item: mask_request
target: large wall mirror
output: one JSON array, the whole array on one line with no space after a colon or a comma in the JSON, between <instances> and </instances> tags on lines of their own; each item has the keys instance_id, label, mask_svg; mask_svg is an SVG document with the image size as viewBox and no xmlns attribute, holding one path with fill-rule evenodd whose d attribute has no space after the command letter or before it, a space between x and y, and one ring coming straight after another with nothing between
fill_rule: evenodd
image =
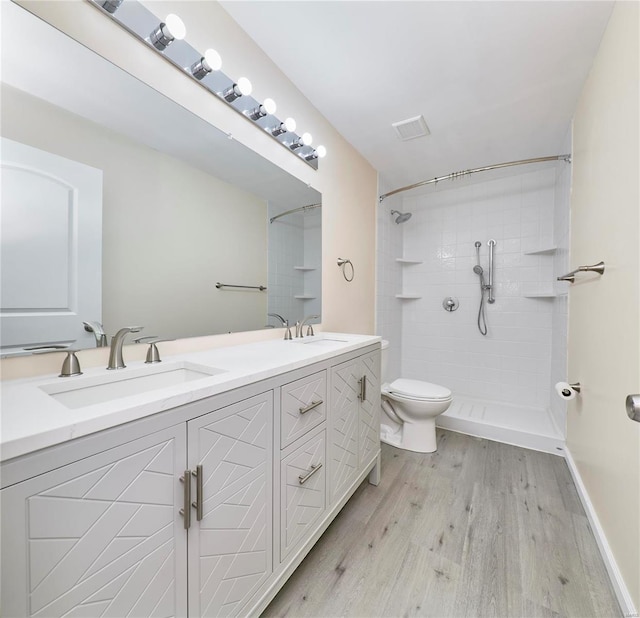
<instances>
[{"instance_id":1,"label":"large wall mirror","mask_svg":"<svg viewBox=\"0 0 640 618\"><path fill-rule=\"evenodd\" d=\"M8 355L43 346L95 347L99 340L82 323L101 323L107 335L124 326L143 325L145 335L170 339L251 330L280 326L279 314L292 323L306 315L321 313L321 194L12 2L2 3L2 161L2 275L1 354Z\"/></svg>"}]
</instances>

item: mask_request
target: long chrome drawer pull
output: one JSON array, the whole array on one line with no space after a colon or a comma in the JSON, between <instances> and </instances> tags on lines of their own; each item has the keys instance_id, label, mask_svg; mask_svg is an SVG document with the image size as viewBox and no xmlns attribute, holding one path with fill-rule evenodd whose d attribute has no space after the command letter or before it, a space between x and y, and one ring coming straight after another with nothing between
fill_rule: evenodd
<instances>
[{"instance_id":1,"label":"long chrome drawer pull","mask_svg":"<svg viewBox=\"0 0 640 618\"><path fill-rule=\"evenodd\" d=\"M178 512L184 517L184 528L189 529L191 521L191 470L185 470L184 475L179 479L184 485L183 490L184 488L183 508Z\"/></svg>"},{"instance_id":2,"label":"long chrome drawer pull","mask_svg":"<svg viewBox=\"0 0 640 618\"><path fill-rule=\"evenodd\" d=\"M298 410L301 415L306 413L321 405L323 403L323 399L318 401L313 402L306 407L302 407Z\"/></svg>"},{"instance_id":3,"label":"long chrome drawer pull","mask_svg":"<svg viewBox=\"0 0 640 618\"><path fill-rule=\"evenodd\" d=\"M197 521L201 521L203 518L203 469L202 465L197 465L196 470L191 473L196 479L196 500L190 504L196 509L196 515Z\"/></svg>"},{"instance_id":4,"label":"long chrome drawer pull","mask_svg":"<svg viewBox=\"0 0 640 618\"><path fill-rule=\"evenodd\" d=\"M299 484L301 485L303 484L312 476L319 470L322 468L322 463L318 463L320 464L310 466L312 470L305 475L300 475L299 478Z\"/></svg>"},{"instance_id":5,"label":"long chrome drawer pull","mask_svg":"<svg viewBox=\"0 0 640 618\"><path fill-rule=\"evenodd\" d=\"M360 393L358 394L358 398L362 401L366 401L366 387L367 379L365 374L359 381L358 379L358 383L360 386Z\"/></svg>"}]
</instances>

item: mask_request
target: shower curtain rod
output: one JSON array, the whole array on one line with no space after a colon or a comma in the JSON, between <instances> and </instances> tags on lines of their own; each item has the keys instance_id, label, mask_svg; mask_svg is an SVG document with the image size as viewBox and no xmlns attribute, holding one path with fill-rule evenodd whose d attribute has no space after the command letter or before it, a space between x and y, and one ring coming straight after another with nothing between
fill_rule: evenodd
<instances>
[{"instance_id":1,"label":"shower curtain rod","mask_svg":"<svg viewBox=\"0 0 640 618\"><path fill-rule=\"evenodd\" d=\"M436 184L439 182L450 179L454 179L480 172L490 171L491 170L520 165L550 161L562 160L569 163L571 162L571 154L560 155L536 158L508 162L456 172L443 176L405 186L382 195L378 198L380 203L386 198L398 193L430 184Z\"/></svg>"},{"instance_id":2,"label":"shower curtain rod","mask_svg":"<svg viewBox=\"0 0 640 618\"><path fill-rule=\"evenodd\" d=\"M301 211L309 210L321 207L323 205L320 203L314 204L307 205L290 210L286 211L275 216L270 219L270 224L281 217Z\"/></svg>"}]
</instances>

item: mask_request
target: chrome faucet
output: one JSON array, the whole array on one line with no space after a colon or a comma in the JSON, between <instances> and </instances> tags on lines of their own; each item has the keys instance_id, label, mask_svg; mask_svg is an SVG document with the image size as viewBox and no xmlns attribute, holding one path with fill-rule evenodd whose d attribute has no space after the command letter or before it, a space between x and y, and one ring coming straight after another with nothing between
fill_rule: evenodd
<instances>
[{"instance_id":1,"label":"chrome faucet","mask_svg":"<svg viewBox=\"0 0 640 618\"><path fill-rule=\"evenodd\" d=\"M296 338L303 338L304 336L302 331L304 326L306 322L312 319L318 319L321 317L318 315L311 315L304 317L302 321L296 323ZM307 331L307 335L313 335L313 329L311 328ZM312 325L308 325L309 327Z\"/></svg>"},{"instance_id":2,"label":"chrome faucet","mask_svg":"<svg viewBox=\"0 0 640 618\"><path fill-rule=\"evenodd\" d=\"M289 325L288 320L284 318L280 315L276 313L268 313L268 317L273 317L280 320L282 324L282 326L286 329L284 339L287 340L291 340L292 338L291 331Z\"/></svg>"},{"instance_id":3,"label":"chrome faucet","mask_svg":"<svg viewBox=\"0 0 640 618\"><path fill-rule=\"evenodd\" d=\"M131 327L125 327L119 330L112 338L108 365L107 368L109 370L125 368L122 351L124 340L127 334L138 332L144 328L141 326L135 326Z\"/></svg>"},{"instance_id":4,"label":"chrome faucet","mask_svg":"<svg viewBox=\"0 0 640 618\"><path fill-rule=\"evenodd\" d=\"M96 321L83 321L84 330L94 334L96 341L96 347L107 347L107 336L101 323Z\"/></svg>"}]
</instances>

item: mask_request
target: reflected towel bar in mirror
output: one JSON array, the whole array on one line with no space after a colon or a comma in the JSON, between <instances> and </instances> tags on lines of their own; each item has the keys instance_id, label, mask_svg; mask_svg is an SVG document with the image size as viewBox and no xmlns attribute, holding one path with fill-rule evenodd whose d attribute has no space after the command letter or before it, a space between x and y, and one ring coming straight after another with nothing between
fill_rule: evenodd
<instances>
[{"instance_id":1,"label":"reflected towel bar in mirror","mask_svg":"<svg viewBox=\"0 0 640 618\"><path fill-rule=\"evenodd\" d=\"M229 288L256 289L262 291L266 291L268 287L262 285L258 286L250 286L240 285L226 284L218 282L217 281L216 285L216 289Z\"/></svg>"}]
</instances>

